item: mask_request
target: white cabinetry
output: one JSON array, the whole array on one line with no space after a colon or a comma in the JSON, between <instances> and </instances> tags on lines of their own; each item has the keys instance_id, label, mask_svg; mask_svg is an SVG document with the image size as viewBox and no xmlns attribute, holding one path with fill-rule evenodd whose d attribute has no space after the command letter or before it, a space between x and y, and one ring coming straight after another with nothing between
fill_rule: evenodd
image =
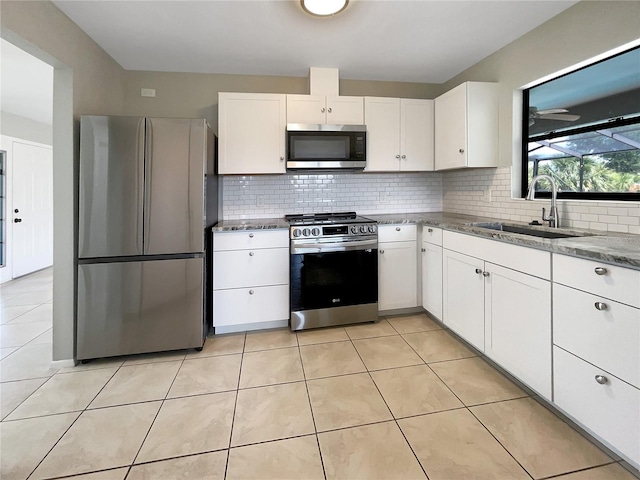
<instances>
[{"instance_id":1,"label":"white cabinetry","mask_svg":"<svg viewBox=\"0 0 640 480\"><path fill-rule=\"evenodd\" d=\"M434 100L388 98L384 97L365 97L365 123L367 127L367 164L366 171L425 171L434 169Z\"/></svg>"},{"instance_id":2,"label":"white cabinetry","mask_svg":"<svg viewBox=\"0 0 640 480\"><path fill-rule=\"evenodd\" d=\"M224 232L215 232L213 240L213 266L213 324L217 333L273 327L286 325L289 317L289 247L288 230L255 230Z\"/></svg>"},{"instance_id":3,"label":"white cabinetry","mask_svg":"<svg viewBox=\"0 0 640 480\"><path fill-rule=\"evenodd\" d=\"M360 125L364 124L364 116L363 97L341 96L305 95L287 95L287 123L318 124L349 124Z\"/></svg>"},{"instance_id":4,"label":"white cabinetry","mask_svg":"<svg viewBox=\"0 0 640 480\"><path fill-rule=\"evenodd\" d=\"M443 291L442 284L442 230L438 228L425 225L422 230L422 246L421 250L422 258L421 268L422 276L422 306L426 310L433 316L438 319L442 319L442 295Z\"/></svg>"},{"instance_id":5,"label":"white cabinetry","mask_svg":"<svg viewBox=\"0 0 640 480\"><path fill-rule=\"evenodd\" d=\"M551 400L551 306L550 253L457 233L445 231L443 235L443 316L444 323L508 371L545 397Z\"/></svg>"},{"instance_id":6,"label":"white cabinetry","mask_svg":"<svg viewBox=\"0 0 640 480\"><path fill-rule=\"evenodd\" d=\"M418 306L417 293L417 247L416 243L417 233L416 225L401 224L403 225L381 225L378 230L379 274L378 273L379 285L378 303L380 311L414 307Z\"/></svg>"},{"instance_id":7,"label":"white cabinetry","mask_svg":"<svg viewBox=\"0 0 640 480\"><path fill-rule=\"evenodd\" d=\"M440 96L435 99L435 170L442 170L469 167L492 167L498 165L498 92L496 83L476 82L466 82Z\"/></svg>"},{"instance_id":8,"label":"white cabinetry","mask_svg":"<svg viewBox=\"0 0 640 480\"><path fill-rule=\"evenodd\" d=\"M640 271L562 255L553 254L554 282L554 337L554 402L570 416L636 465L640 464L640 371Z\"/></svg>"},{"instance_id":9,"label":"white cabinetry","mask_svg":"<svg viewBox=\"0 0 640 480\"><path fill-rule=\"evenodd\" d=\"M285 173L286 95L281 94L219 93L218 116L219 144L219 174L268 174Z\"/></svg>"}]
</instances>

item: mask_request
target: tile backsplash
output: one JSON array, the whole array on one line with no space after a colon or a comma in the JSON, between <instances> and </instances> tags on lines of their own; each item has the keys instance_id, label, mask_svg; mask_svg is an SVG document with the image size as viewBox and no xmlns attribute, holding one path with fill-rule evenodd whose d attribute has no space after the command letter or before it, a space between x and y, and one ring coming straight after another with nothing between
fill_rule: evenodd
<instances>
[{"instance_id":1,"label":"tile backsplash","mask_svg":"<svg viewBox=\"0 0 640 480\"><path fill-rule=\"evenodd\" d=\"M286 214L340 211L355 211L360 214L443 211L443 174L438 172L404 173L368 173L329 172L317 174L303 173L277 175L223 176L223 219L228 220L248 218L266 218L281 217Z\"/></svg>"},{"instance_id":2,"label":"tile backsplash","mask_svg":"<svg viewBox=\"0 0 640 480\"><path fill-rule=\"evenodd\" d=\"M533 202L511 198L511 167L494 168L461 170L443 173L443 210L450 213L471 214L509 220L529 222L534 219L541 220L541 210L543 206L549 210L550 202L547 198ZM579 228L640 234L640 202L571 201L559 200L558 205L562 227Z\"/></svg>"}]
</instances>

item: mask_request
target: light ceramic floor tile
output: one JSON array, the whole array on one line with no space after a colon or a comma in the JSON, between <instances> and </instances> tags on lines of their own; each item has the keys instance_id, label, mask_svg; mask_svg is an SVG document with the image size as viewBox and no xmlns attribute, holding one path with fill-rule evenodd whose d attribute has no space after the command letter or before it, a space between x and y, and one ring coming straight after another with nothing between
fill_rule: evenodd
<instances>
[{"instance_id":1,"label":"light ceramic floor tile","mask_svg":"<svg viewBox=\"0 0 640 480\"><path fill-rule=\"evenodd\" d=\"M88 408L93 408L164 399L165 398L182 362L162 362L157 363L134 365L120 368Z\"/></svg>"},{"instance_id":2,"label":"light ceramic floor tile","mask_svg":"<svg viewBox=\"0 0 640 480\"><path fill-rule=\"evenodd\" d=\"M372 478L383 479L427 479L423 471L395 422L387 422L377 424L351 428L318 434L327 480L340 479Z\"/></svg>"},{"instance_id":3,"label":"light ceramic floor tile","mask_svg":"<svg viewBox=\"0 0 640 480\"><path fill-rule=\"evenodd\" d=\"M343 327L335 327L333 328L323 328L297 332L299 346L349 340L349 337Z\"/></svg>"},{"instance_id":4,"label":"light ceramic floor tile","mask_svg":"<svg viewBox=\"0 0 640 480\"><path fill-rule=\"evenodd\" d=\"M50 344L29 344L19 349L15 352L0 361L0 378L3 382L44 377L49 377L59 370L52 367L52 348Z\"/></svg>"},{"instance_id":5,"label":"light ceramic floor tile","mask_svg":"<svg viewBox=\"0 0 640 480\"><path fill-rule=\"evenodd\" d=\"M195 396L168 400L164 402L152 427L136 459L136 463L140 463L228 448L229 444L236 395L236 391L215 394Z\"/></svg>"},{"instance_id":6,"label":"light ceramic floor tile","mask_svg":"<svg viewBox=\"0 0 640 480\"><path fill-rule=\"evenodd\" d=\"M462 407L463 405L438 377L425 365L415 366L372 372L371 375L387 404L396 418L425 414Z\"/></svg>"},{"instance_id":7,"label":"light ceramic floor tile","mask_svg":"<svg viewBox=\"0 0 640 480\"><path fill-rule=\"evenodd\" d=\"M509 454L492 436L466 409L454 410L398 420L399 425L425 470L430 480L472 479L481 480L507 479L512 480L531 480L527 474Z\"/></svg>"},{"instance_id":8,"label":"light ceramic floor tile","mask_svg":"<svg viewBox=\"0 0 640 480\"><path fill-rule=\"evenodd\" d=\"M298 346L296 334L287 329L280 329L264 332L253 332L247 333L246 338L244 351L249 352L272 349Z\"/></svg>"},{"instance_id":9,"label":"light ceramic floor tile","mask_svg":"<svg viewBox=\"0 0 640 480\"><path fill-rule=\"evenodd\" d=\"M245 388L283 383L294 382L304 380L302 365L298 348L294 347L245 353L243 357L240 379L240 388Z\"/></svg>"},{"instance_id":10,"label":"light ceramic floor tile","mask_svg":"<svg viewBox=\"0 0 640 480\"><path fill-rule=\"evenodd\" d=\"M106 384L116 371L115 368L64 374L56 374L26 400L6 418L9 420L84 410Z\"/></svg>"},{"instance_id":11,"label":"light ceramic floor tile","mask_svg":"<svg viewBox=\"0 0 640 480\"><path fill-rule=\"evenodd\" d=\"M42 289L44 290L39 290L22 293L12 297L7 300L2 302L2 307L34 305L38 305L52 301L52 293L51 289Z\"/></svg>"},{"instance_id":12,"label":"light ceramic floor tile","mask_svg":"<svg viewBox=\"0 0 640 480\"><path fill-rule=\"evenodd\" d=\"M27 478L49 451L73 423L79 415L77 412L68 414L58 415L0 423L0 443L2 447L2 454L0 458L0 477L4 480L23 480Z\"/></svg>"},{"instance_id":13,"label":"light ceramic floor tile","mask_svg":"<svg viewBox=\"0 0 640 480\"><path fill-rule=\"evenodd\" d=\"M420 356L427 363L457 359L477 356L476 354L461 343L445 330L436 330L438 331L423 332L403 335L403 337L408 343Z\"/></svg>"},{"instance_id":14,"label":"light ceramic floor tile","mask_svg":"<svg viewBox=\"0 0 640 480\"><path fill-rule=\"evenodd\" d=\"M231 445L237 446L314 433L314 425L305 382L294 383L240 390L238 394Z\"/></svg>"},{"instance_id":15,"label":"light ceramic floor tile","mask_svg":"<svg viewBox=\"0 0 640 480\"><path fill-rule=\"evenodd\" d=\"M182 365L168 395L169 398L234 390L238 389L238 382L242 355L232 355L213 357L199 357L185 360Z\"/></svg>"},{"instance_id":16,"label":"light ceramic floor tile","mask_svg":"<svg viewBox=\"0 0 640 480\"><path fill-rule=\"evenodd\" d=\"M385 337L356 340L352 341L354 345L369 371L406 366L423 364L424 362L404 340L399 336Z\"/></svg>"},{"instance_id":17,"label":"light ceramic floor tile","mask_svg":"<svg viewBox=\"0 0 640 480\"><path fill-rule=\"evenodd\" d=\"M238 479L253 480L296 480L300 479L311 480L325 480L317 442L315 435L307 436L234 448L230 449L226 480Z\"/></svg>"},{"instance_id":18,"label":"light ceramic floor tile","mask_svg":"<svg viewBox=\"0 0 640 480\"><path fill-rule=\"evenodd\" d=\"M187 358L193 358L211 356L225 355L243 353L245 340L245 333L239 333L241 334L218 335L207 337L204 345L202 351L191 350L187 352Z\"/></svg>"},{"instance_id":19,"label":"light ceramic floor tile","mask_svg":"<svg viewBox=\"0 0 640 480\"><path fill-rule=\"evenodd\" d=\"M52 321L53 317L53 305L50 303L46 303L36 307L17 317L10 321L9 323L14 324L30 322L35 322Z\"/></svg>"},{"instance_id":20,"label":"light ceramic floor tile","mask_svg":"<svg viewBox=\"0 0 640 480\"><path fill-rule=\"evenodd\" d=\"M119 468L115 469L97 472L80 475L71 477L66 477L74 480L124 480L126 476L129 469L127 468Z\"/></svg>"},{"instance_id":21,"label":"light ceramic floor tile","mask_svg":"<svg viewBox=\"0 0 640 480\"><path fill-rule=\"evenodd\" d=\"M61 368L58 373L69 373L106 368L119 367L123 365L125 358L123 357L112 357L110 358L104 358L92 360L86 363L81 363L81 362L74 366Z\"/></svg>"},{"instance_id":22,"label":"light ceramic floor tile","mask_svg":"<svg viewBox=\"0 0 640 480\"><path fill-rule=\"evenodd\" d=\"M18 350L19 347L9 347L7 348L0 348L0 360L3 359L12 353Z\"/></svg>"},{"instance_id":23,"label":"light ceramic floor tile","mask_svg":"<svg viewBox=\"0 0 640 480\"><path fill-rule=\"evenodd\" d=\"M351 375L307 381L317 432L390 420L392 417L383 399L368 374Z\"/></svg>"},{"instance_id":24,"label":"light ceramic floor tile","mask_svg":"<svg viewBox=\"0 0 640 480\"><path fill-rule=\"evenodd\" d=\"M442 329L440 325L431 319L425 314L417 314L412 315L393 317L388 317L387 320L396 331L400 334L417 333L417 332L430 331Z\"/></svg>"},{"instance_id":25,"label":"light ceramic floor tile","mask_svg":"<svg viewBox=\"0 0 640 480\"><path fill-rule=\"evenodd\" d=\"M0 419L2 419L8 415L42 385L48 378L40 378L38 379L26 380L11 382L0 383Z\"/></svg>"},{"instance_id":26,"label":"light ceramic floor tile","mask_svg":"<svg viewBox=\"0 0 640 480\"><path fill-rule=\"evenodd\" d=\"M0 324L9 323L22 315L32 310L38 306L36 305L27 305L25 306L4 307L0 308Z\"/></svg>"},{"instance_id":27,"label":"light ceramic floor tile","mask_svg":"<svg viewBox=\"0 0 640 480\"><path fill-rule=\"evenodd\" d=\"M355 373L364 372L366 369L351 341L344 342L324 343L312 345L301 346L300 351L302 358L304 369L306 379L311 379Z\"/></svg>"},{"instance_id":28,"label":"light ceramic floor tile","mask_svg":"<svg viewBox=\"0 0 640 480\"><path fill-rule=\"evenodd\" d=\"M386 320L382 319L374 323L366 323L350 326L345 328L348 335L352 340L357 339L370 338L386 336L397 335L397 333Z\"/></svg>"},{"instance_id":29,"label":"light ceramic floor tile","mask_svg":"<svg viewBox=\"0 0 640 480\"><path fill-rule=\"evenodd\" d=\"M632 480L637 480L638 477L633 475L618 464L611 464L605 466L593 468L586 470L556 477L552 480Z\"/></svg>"},{"instance_id":30,"label":"light ceramic floor tile","mask_svg":"<svg viewBox=\"0 0 640 480\"><path fill-rule=\"evenodd\" d=\"M29 342L29 344L47 344L52 345L53 341L53 329L51 328L46 331Z\"/></svg>"},{"instance_id":31,"label":"light ceramic floor tile","mask_svg":"<svg viewBox=\"0 0 640 480\"><path fill-rule=\"evenodd\" d=\"M609 463L611 459L579 433L531 398L523 398L473 407L470 409L485 426L534 478L542 478Z\"/></svg>"},{"instance_id":32,"label":"light ceramic floor tile","mask_svg":"<svg viewBox=\"0 0 640 480\"><path fill-rule=\"evenodd\" d=\"M0 348L16 347L20 347L42 334L52 326L52 320L24 323L12 323L0 325Z\"/></svg>"},{"instance_id":33,"label":"light ceramic floor tile","mask_svg":"<svg viewBox=\"0 0 640 480\"><path fill-rule=\"evenodd\" d=\"M450 389L468 406L523 397L529 395L482 359L478 357L431 364L431 367Z\"/></svg>"},{"instance_id":34,"label":"light ceramic floor tile","mask_svg":"<svg viewBox=\"0 0 640 480\"><path fill-rule=\"evenodd\" d=\"M128 366L145 364L150 363L168 362L182 360L186 357L186 350L176 350L178 351L159 352L134 355L128 356L125 360L123 366Z\"/></svg>"},{"instance_id":35,"label":"light ceramic floor tile","mask_svg":"<svg viewBox=\"0 0 640 480\"><path fill-rule=\"evenodd\" d=\"M216 452L173 459L133 466L126 480L150 480L154 479L163 480L172 480L176 479L185 480L224 480L225 476L225 470L227 459L227 450Z\"/></svg>"},{"instance_id":36,"label":"light ceramic floor tile","mask_svg":"<svg viewBox=\"0 0 640 480\"><path fill-rule=\"evenodd\" d=\"M161 402L151 402L141 404L129 405L85 411L65 434L37 468L31 478L33 480L91 472L130 465L133 461L160 407Z\"/></svg>"}]
</instances>

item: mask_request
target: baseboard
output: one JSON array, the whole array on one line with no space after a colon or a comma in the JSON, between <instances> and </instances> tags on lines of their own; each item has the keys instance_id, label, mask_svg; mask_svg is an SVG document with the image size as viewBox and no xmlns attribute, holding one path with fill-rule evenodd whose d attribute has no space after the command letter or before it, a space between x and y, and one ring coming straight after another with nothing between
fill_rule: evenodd
<instances>
[{"instance_id":1,"label":"baseboard","mask_svg":"<svg viewBox=\"0 0 640 480\"><path fill-rule=\"evenodd\" d=\"M235 333L248 331L272 329L277 328L288 327L289 323L288 319L283 320L264 322L253 323L233 325L223 326L218 326L214 327L215 334Z\"/></svg>"},{"instance_id":2,"label":"baseboard","mask_svg":"<svg viewBox=\"0 0 640 480\"><path fill-rule=\"evenodd\" d=\"M64 360L60 360L52 361L51 366L54 368L58 369L70 367L74 367L76 364L75 360L71 359L66 359Z\"/></svg>"}]
</instances>

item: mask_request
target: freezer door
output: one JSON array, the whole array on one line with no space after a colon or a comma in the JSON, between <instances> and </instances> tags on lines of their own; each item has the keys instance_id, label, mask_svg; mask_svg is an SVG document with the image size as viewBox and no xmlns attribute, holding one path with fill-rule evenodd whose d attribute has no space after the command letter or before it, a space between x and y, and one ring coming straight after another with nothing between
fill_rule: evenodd
<instances>
[{"instance_id":1,"label":"freezer door","mask_svg":"<svg viewBox=\"0 0 640 480\"><path fill-rule=\"evenodd\" d=\"M206 126L204 120L147 118L146 123L146 169L144 254L166 254L204 251L204 197L206 164Z\"/></svg>"},{"instance_id":2,"label":"freezer door","mask_svg":"<svg viewBox=\"0 0 640 480\"><path fill-rule=\"evenodd\" d=\"M84 264L78 265L78 300L76 356L77 360L141 353L200 347L203 343L203 258L155 260L137 262Z\"/></svg>"},{"instance_id":3,"label":"freezer door","mask_svg":"<svg viewBox=\"0 0 640 480\"><path fill-rule=\"evenodd\" d=\"M79 197L79 231L78 246L80 258L133 255L141 255L143 250L143 199L144 165L143 161L144 143L144 119L140 117L94 116L81 116L80 132Z\"/></svg>"}]
</instances>

